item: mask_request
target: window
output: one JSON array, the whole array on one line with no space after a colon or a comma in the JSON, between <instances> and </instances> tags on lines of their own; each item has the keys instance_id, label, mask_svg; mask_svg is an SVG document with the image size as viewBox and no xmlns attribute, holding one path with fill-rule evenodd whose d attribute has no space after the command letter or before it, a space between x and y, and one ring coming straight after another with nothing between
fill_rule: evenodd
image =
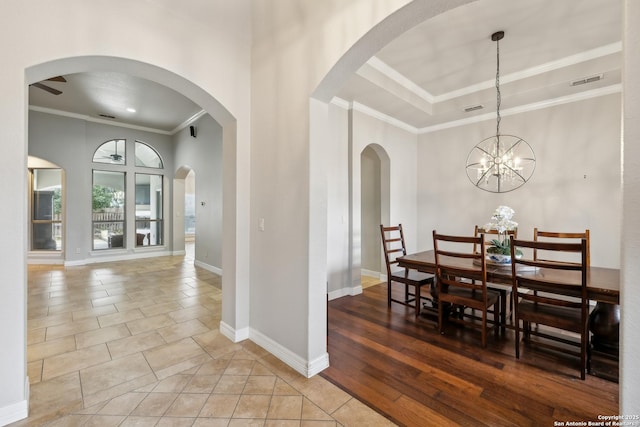
<instances>
[{"instance_id":1,"label":"window","mask_svg":"<svg viewBox=\"0 0 640 427\"><path fill-rule=\"evenodd\" d=\"M126 150L126 140L122 139L115 139L103 143L95 152L93 158L93 163L104 163L122 165L126 164L126 156L125 158Z\"/></svg>"},{"instance_id":2,"label":"window","mask_svg":"<svg viewBox=\"0 0 640 427\"><path fill-rule=\"evenodd\" d=\"M31 250L37 250L60 251L62 247L62 173L61 169L32 169L32 183Z\"/></svg>"},{"instance_id":3,"label":"window","mask_svg":"<svg viewBox=\"0 0 640 427\"><path fill-rule=\"evenodd\" d=\"M163 168L163 163L158 153L153 148L146 144L136 140L135 145L135 166L154 168L160 169Z\"/></svg>"},{"instance_id":4,"label":"window","mask_svg":"<svg viewBox=\"0 0 640 427\"><path fill-rule=\"evenodd\" d=\"M92 208L93 249L98 250L114 248L123 248L126 242L125 223L125 172L118 172L93 170L93 179Z\"/></svg>"},{"instance_id":5,"label":"window","mask_svg":"<svg viewBox=\"0 0 640 427\"><path fill-rule=\"evenodd\" d=\"M141 174L136 174L135 194L136 220L136 247L144 246L163 245L163 175Z\"/></svg>"}]
</instances>

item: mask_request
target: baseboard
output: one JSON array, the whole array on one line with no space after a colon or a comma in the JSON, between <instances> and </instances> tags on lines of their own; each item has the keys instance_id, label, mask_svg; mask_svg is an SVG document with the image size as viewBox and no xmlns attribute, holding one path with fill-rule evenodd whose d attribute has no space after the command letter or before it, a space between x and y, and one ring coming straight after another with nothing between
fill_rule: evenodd
<instances>
[{"instance_id":1,"label":"baseboard","mask_svg":"<svg viewBox=\"0 0 640 427\"><path fill-rule=\"evenodd\" d=\"M329 356L326 352L321 356L310 362L292 352L258 331L254 329L250 329L250 339L296 371L308 379L325 369L329 366Z\"/></svg>"},{"instance_id":2,"label":"baseboard","mask_svg":"<svg viewBox=\"0 0 640 427\"><path fill-rule=\"evenodd\" d=\"M299 373L307 378L311 377L325 369L329 366L329 359L328 352L312 361L308 362L296 354L290 351L263 334L251 328L244 328L241 330L236 330L221 320L220 325L220 332L226 337L235 343L249 339L273 355Z\"/></svg>"},{"instance_id":3,"label":"baseboard","mask_svg":"<svg viewBox=\"0 0 640 427\"><path fill-rule=\"evenodd\" d=\"M249 327L238 330L236 330L226 323L220 320L220 329L219 329L222 334L233 342L236 343L244 340L249 339Z\"/></svg>"},{"instance_id":4,"label":"baseboard","mask_svg":"<svg viewBox=\"0 0 640 427\"><path fill-rule=\"evenodd\" d=\"M28 400L24 400L5 407L0 408L0 426L6 426L14 422L24 419L28 417Z\"/></svg>"},{"instance_id":5,"label":"baseboard","mask_svg":"<svg viewBox=\"0 0 640 427\"><path fill-rule=\"evenodd\" d=\"M209 264L207 264L201 261L195 260L194 263L195 266L199 267L211 272L219 275L222 276L222 269L219 268Z\"/></svg>"},{"instance_id":6,"label":"baseboard","mask_svg":"<svg viewBox=\"0 0 640 427\"><path fill-rule=\"evenodd\" d=\"M343 288L334 291L328 292L328 299L329 301L340 298L346 296L353 296L361 294L363 290L361 285L349 288Z\"/></svg>"},{"instance_id":7,"label":"baseboard","mask_svg":"<svg viewBox=\"0 0 640 427\"><path fill-rule=\"evenodd\" d=\"M136 252L131 252L124 250L116 250L111 253L102 253L103 251L96 252L96 250L90 254L91 258L86 258L81 260L67 261L63 262L65 266L80 266L98 263L139 259L149 258L153 257L170 256L172 251L164 250L147 250Z\"/></svg>"},{"instance_id":8,"label":"baseboard","mask_svg":"<svg viewBox=\"0 0 640 427\"><path fill-rule=\"evenodd\" d=\"M186 251L184 250L176 250L178 251L173 251L172 254L174 256L182 256L186 255Z\"/></svg>"},{"instance_id":9,"label":"baseboard","mask_svg":"<svg viewBox=\"0 0 640 427\"><path fill-rule=\"evenodd\" d=\"M365 269L361 269L361 275L369 277L372 277L377 279L381 278L382 274L379 272Z\"/></svg>"}]
</instances>

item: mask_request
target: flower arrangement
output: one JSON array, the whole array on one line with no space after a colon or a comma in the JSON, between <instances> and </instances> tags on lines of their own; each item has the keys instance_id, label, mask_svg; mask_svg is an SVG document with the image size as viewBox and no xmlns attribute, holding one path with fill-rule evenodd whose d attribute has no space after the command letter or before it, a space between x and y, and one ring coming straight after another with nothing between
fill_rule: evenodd
<instances>
[{"instance_id":1,"label":"flower arrangement","mask_svg":"<svg viewBox=\"0 0 640 427\"><path fill-rule=\"evenodd\" d=\"M494 230L498 230L498 239L494 239L490 242L491 246L487 250L488 253L493 254L506 255L510 256L510 241L507 235L507 231L517 229L518 223L512 220L515 213L513 209L507 206L499 206L494 212L491 218L491 222L484 225L485 231ZM517 255L522 255L521 251L517 250Z\"/></svg>"}]
</instances>

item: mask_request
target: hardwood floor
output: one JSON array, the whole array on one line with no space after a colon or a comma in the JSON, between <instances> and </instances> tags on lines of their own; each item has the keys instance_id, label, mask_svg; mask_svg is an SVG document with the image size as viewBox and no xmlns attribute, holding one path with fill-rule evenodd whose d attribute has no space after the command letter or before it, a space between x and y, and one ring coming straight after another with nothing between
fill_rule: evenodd
<instances>
[{"instance_id":1,"label":"hardwood floor","mask_svg":"<svg viewBox=\"0 0 640 427\"><path fill-rule=\"evenodd\" d=\"M486 349L481 348L479 331L454 325L449 326L443 336L438 333L436 319L423 316L416 320L412 310L395 303L388 310L386 299L386 282L366 289L359 295L329 301L329 320L328 343L330 366L321 375L398 424L406 426L454 425L477 426L554 426L554 422L583 421L598 421L598 415L614 415L618 413L618 384L590 375L583 381L579 379L578 360L526 345L521 348L521 359L515 359L514 334L509 330L502 336L489 335Z\"/></svg>"}]
</instances>

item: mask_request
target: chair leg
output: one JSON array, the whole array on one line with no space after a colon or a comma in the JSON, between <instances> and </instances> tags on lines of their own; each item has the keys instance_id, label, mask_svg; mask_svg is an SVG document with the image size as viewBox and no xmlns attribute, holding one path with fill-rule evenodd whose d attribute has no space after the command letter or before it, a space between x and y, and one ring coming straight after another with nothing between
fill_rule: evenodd
<instances>
[{"instance_id":1,"label":"chair leg","mask_svg":"<svg viewBox=\"0 0 640 427\"><path fill-rule=\"evenodd\" d=\"M443 304L441 300L439 300L438 305L438 324L439 332L440 334L444 334L444 326L443 321L444 323L443 308L444 310Z\"/></svg>"},{"instance_id":2,"label":"chair leg","mask_svg":"<svg viewBox=\"0 0 640 427\"><path fill-rule=\"evenodd\" d=\"M391 280L388 280L388 285L387 289L388 297L388 308L392 307L391 306L392 295L391 288L391 284L392 284Z\"/></svg>"},{"instance_id":3,"label":"chair leg","mask_svg":"<svg viewBox=\"0 0 640 427\"><path fill-rule=\"evenodd\" d=\"M494 332L497 337L501 331L503 335L506 331L505 328L505 324L506 320L504 317L503 305L501 302L500 304L496 303L494 309L494 324L495 330ZM498 305L500 305L500 310L498 313Z\"/></svg>"},{"instance_id":4,"label":"chair leg","mask_svg":"<svg viewBox=\"0 0 640 427\"><path fill-rule=\"evenodd\" d=\"M487 309L483 310L482 311L482 324L481 335L482 347L486 349L486 339L487 319Z\"/></svg>"},{"instance_id":5,"label":"chair leg","mask_svg":"<svg viewBox=\"0 0 640 427\"><path fill-rule=\"evenodd\" d=\"M421 287L417 285L415 287L414 285L415 291L415 318L419 317L420 312L421 292Z\"/></svg>"},{"instance_id":6,"label":"chair leg","mask_svg":"<svg viewBox=\"0 0 640 427\"><path fill-rule=\"evenodd\" d=\"M519 320L516 315L514 320L515 326L515 354L517 359L521 358L520 357L520 324Z\"/></svg>"}]
</instances>

